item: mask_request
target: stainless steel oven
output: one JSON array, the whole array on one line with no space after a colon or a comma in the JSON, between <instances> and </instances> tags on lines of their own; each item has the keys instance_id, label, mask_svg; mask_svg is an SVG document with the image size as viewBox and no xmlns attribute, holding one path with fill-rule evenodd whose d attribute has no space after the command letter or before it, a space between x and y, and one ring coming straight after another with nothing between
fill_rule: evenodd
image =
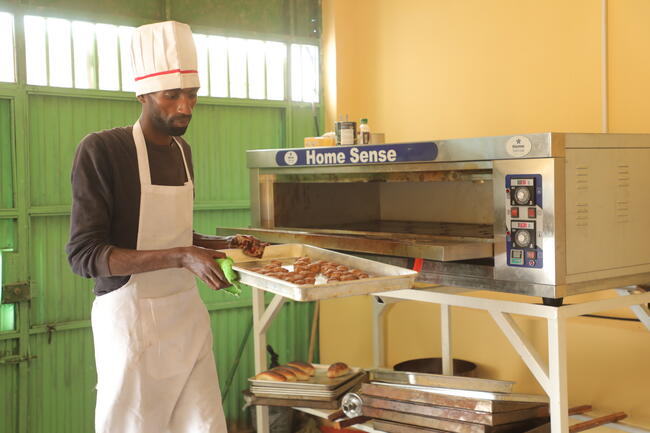
<instances>
[{"instance_id":1,"label":"stainless steel oven","mask_svg":"<svg viewBox=\"0 0 650 433\"><path fill-rule=\"evenodd\" d=\"M541 296L551 300L578 293L650 282L650 134L601 134L545 133L363 146L260 150L247 152L250 175L252 227L219 229L219 233L247 232L272 242L299 242L330 249L350 251L402 266L422 263L419 280L439 284Z\"/></svg>"}]
</instances>

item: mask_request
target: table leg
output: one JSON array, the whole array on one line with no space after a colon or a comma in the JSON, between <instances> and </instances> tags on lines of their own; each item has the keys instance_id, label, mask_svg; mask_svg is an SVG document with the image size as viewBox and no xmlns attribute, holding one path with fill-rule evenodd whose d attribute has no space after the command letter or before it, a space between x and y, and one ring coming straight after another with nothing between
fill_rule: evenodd
<instances>
[{"instance_id":1,"label":"table leg","mask_svg":"<svg viewBox=\"0 0 650 433\"><path fill-rule=\"evenodd\" d=\"M452 333L451 326L451 306L446 304L440 304L441 318L441 335L442 357L442 374L451 376L454 374L453 369L452 344L451 337Z\"/></svg>"},{"instance_id":2,"label":"table leg","mask_svg":"<svg viewBox=\"0 0 650 433\"><path fill-rule=\"evenodd\" d=\"M259 331L261 327L261 319L265 311L264 294L262 290L252 287L252 301L254 329L254 350L255 370L256 374L266 370L267 369L266 354L266 347L267 343L266 336L266 330ZM269 411L268 406L264 406L256 405L256 421L258 433L270 433L269 420Z\"/></svg>"},{"instance_id":3,"label":"table leg","mask_svg":"<svg viewBox=\"0 0 650 433\"><path fill-rule=\"evenodd\" d=\"M548 318L548 338L549 360L549 374L550 390L549 397L550 401L551 429L552 433L569 433L568 412L568 396L567 373L566 338L566 319L563 317Z\"/></svg>"}]
</instances>

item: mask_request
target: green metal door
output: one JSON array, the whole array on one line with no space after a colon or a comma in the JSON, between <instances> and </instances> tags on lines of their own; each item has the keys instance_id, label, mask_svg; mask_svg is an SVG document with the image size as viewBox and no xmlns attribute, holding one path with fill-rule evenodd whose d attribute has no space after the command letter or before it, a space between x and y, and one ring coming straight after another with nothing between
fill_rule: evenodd
<instances>
[{"instance_id":1,"label":"green metal door","mask_svg":"<svg viewBox=\"0 0 650 433\"><path fill-rule=\"evenodd\" d=\"M30 360L1 367L4 396L13 396L2 410L3 423L15 423L16 417L27 426L5 425L2 432L92 432L95 398L94 388L96 379L89 317L93 299L92 282L71 274L63 249L69 234L70 186L69 175L77 143L88 133L111 127L131 124L138 117L140 108L135 98L121 96L113 98L47 94L33 91L27 98L28 145L24 151L27 163L24 167L29 193L25 198L28 246L24 257L31 286L32 300L19 304L23 319L20 330ZM216 104L209 101L198 104L187 139L192 145L196 183L195 230L212 234L218 226L249 225L248 173L245 163L246 149L282 147L286 139L286 110L282 107L260 107L232 104ZM201 294L211 314L216 359L221 383L223 388L252 318L250 291L237 300L223 293L211 291L201 284ZM269 342L286 361L306 358L313 305L289 302L270 330ZM247 378L253 374L252 342L248 341L232 382L232 389L224 403L227 417L233 421L241 418L242 397L240 391L247 386ZM1 351L13 354L19 353L19 338L5 338ZM8 323L15 307L4 305L2 319ZM24 416L10 415L22 409ZM19 375L20 368L25 368L24 376Z\"/></svg>"},{"instance_id":2,"label":"green metal door","mask_svg":"<svg viewBox=\"0 0 650 433\"><path fill-rule=\"evenodd\" d=\"M7 265L6 254L14 248L14 239L15 213L13 195L12 132L11 99L0 99L0 281L3 285L12 277L11 272ZM0 393L3 397L0 407L0 414L9 416L0 416L0 432L12 432L17 431L18 408L18 387L19 361L19 348L17 335L15 331L15 309L13 304L0 304Z\"/></svg>"},{"instance_id":3,"label":"green metal door","mask_svg":"<svg viewBox=\"0 0 650 433\"><path fill-rule=\"evenodd\" d=\"M15 16L16 83L0 83L0 256L1 282L7 291L29 289L28 297L0 305L0 433L77 433L93 431L96 378L90 321L93 298L92 281L71 274L64 251L69 233L70 197L70 171L76 146L86 134L103 129L133 124L140 112L140 106L132 93L91 89L69 89L27 84L24 15L30 14L77 18L84 9L90 21L110 22L133 16L125 24L136 25L151 21L184 17L183 11L201 22L206 32L217 25L235 37L237 27L256 31L250 37L260 38L263 32L273 32L271 39L291 43L319 44L312 16L319 9L317 0L253 0L249 2L228 1L216 8L212 2L200 1L179 5L153 0L124 9L127 1L91 2L38 0L30 3L9 1ZM304 136L316 134L311 105L291 101L288 94L283 101L201 97L186 138L192 146L196 191L194 226L197 231L210 234L219 226L247 226L250 222L248 173L245 162L245 150L300 145ZM254 370L251 338L245 341L252 320L250 291L236 299L199 285L200 292L210 312L217 365L222 390L234 370L230 392L223 403L227 419L244 419L242 392ZM269 330L268 340L285 362L307 357L313 304L287 302ZM112 13L119 9L127 14L116 20ZM260 12L259 4L274 12ZM287 75L285 85L288 93L290 79ZM305 25L295 26L297 20L305 21Z\"/></svg>"}]
</instances>

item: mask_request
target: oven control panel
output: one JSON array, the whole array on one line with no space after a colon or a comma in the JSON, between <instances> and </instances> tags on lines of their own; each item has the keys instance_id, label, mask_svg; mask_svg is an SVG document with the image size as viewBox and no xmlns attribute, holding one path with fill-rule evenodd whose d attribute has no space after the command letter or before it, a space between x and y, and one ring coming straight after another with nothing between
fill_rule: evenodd
<instances>
[{"instance_id":1,"label":"oven control panel","mask_svg":"<svg viewBox=\"0 0 650 433\"><path fill-rule=\"evenodd\" d=\"M543 264L542 233L543 235L542 177L538 174L511 174L505 176L506 246L507 255L506 259L508 266L524 268L542 268Z\"/></svg>"}]
</instances>

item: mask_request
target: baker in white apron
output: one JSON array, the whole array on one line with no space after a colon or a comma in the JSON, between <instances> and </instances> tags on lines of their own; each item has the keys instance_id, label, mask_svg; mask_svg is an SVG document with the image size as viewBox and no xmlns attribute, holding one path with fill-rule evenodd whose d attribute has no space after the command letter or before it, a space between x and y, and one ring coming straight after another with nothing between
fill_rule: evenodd
<instances>
[{"instance_id":1,"label":"baker in white apron","mask_svg":"<svg viewBox=\"0 0 650 433\"><path fill-rule=\"evenodd\" d=\"M124 286L96 298L92 310L92 321L98 382L95 426L98 433L223 433L226 428L212 346L212 338L209 315L198 293L194 273L203 278L191 265L175 263L173 255L162 252L160 261L150 260L147 266L154 270L132 274ZM152 185L144 127L151 128L151 118L144 118L147 106L141 118L133 127L141 192L136 251L121 250L122 257L138 259L148 252L156 254L158 250L172 251L181 247L193 248L193 185L186 155L180 143L174 137L171 146L178 146L181 152L187 182L181 186ZM136 29L133 39L133 56L137 96L173 89L199 88L195 50L189 26L173 22L153 24ZM115 249L110 257L111 271L115 263L113 255L119 255ZM216 285L224 283L216 275Z\"/></svg>"}]
</instances>

